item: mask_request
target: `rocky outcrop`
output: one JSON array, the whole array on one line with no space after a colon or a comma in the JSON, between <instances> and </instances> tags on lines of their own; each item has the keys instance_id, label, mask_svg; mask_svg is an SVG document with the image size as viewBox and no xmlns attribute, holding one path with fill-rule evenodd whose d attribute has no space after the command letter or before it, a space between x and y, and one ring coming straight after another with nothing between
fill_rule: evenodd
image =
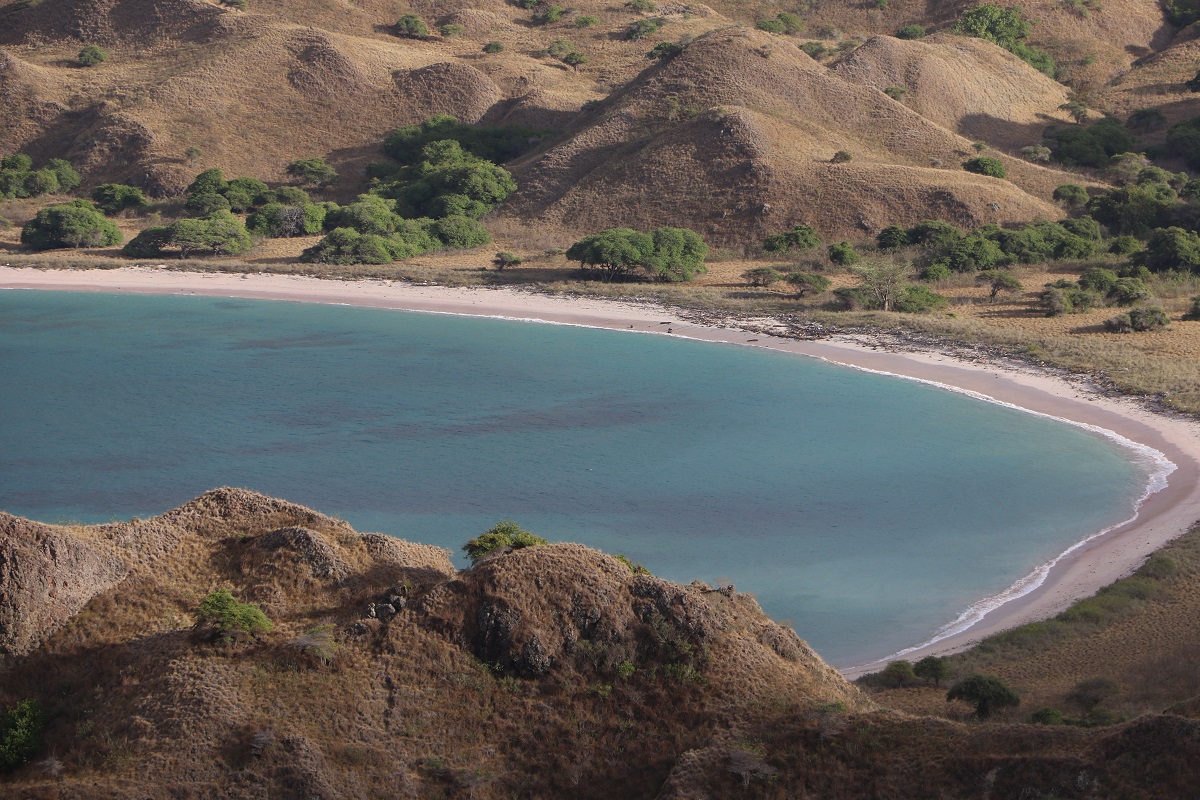
<instances>
[{"instance_id":1,"label":"rocky outcrop","mask_svg":"<svg viewBox=\"0 0 1200 800\"><path fill-rule=\"evenodd\" d=\"M117 584L129 572L126 564L107 544L86 539L67 528L55 527L0 513L0 655L19 656L30 652L83 608L93 597Z\"/></svg>"}]
</instances>

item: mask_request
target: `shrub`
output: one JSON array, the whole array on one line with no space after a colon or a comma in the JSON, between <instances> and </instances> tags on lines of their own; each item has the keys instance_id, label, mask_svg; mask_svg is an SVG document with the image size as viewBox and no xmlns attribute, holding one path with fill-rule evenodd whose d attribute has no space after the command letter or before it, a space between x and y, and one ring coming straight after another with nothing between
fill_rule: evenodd
<instances>
[{"instance_id":1,"label":"shrub","mask_svg":"<svg viewBox=\"0 0 1200 800\"><path fill-rule=\"evenodd\" d=\"M658 43L648 52L647 57L653 60L672 58L681 53L684 49L682 45L663 41Z\"/></svg>"},{"instance_id":2,"label":"shrub","mask_svg":"<svg viewBox=\"0 0 1200 800\"><path fill-rule=\"evenodd\" d=\"M1151 293L1140 278L1119 278L1108 294L1109 299L1119 306L1130 306L1142 301L1150 299Z\"/></svg>"},{"instance_id":3,"label":"shrub","mask_svg":"<svg viewBox=\"0 0 1200 800\"><path fill-rule=\"evenodd\" d=\"M1023 291L1024 287L1016 277L1006 270L986 270L976 275L976 281L988 284L991 289L990 297L994 299L1001 292L1013 293Z\"/></svg>"},{"instance_id":4,"label":"shrub","mask_svg":"<svg viewBox=\"0 0 1200 800\"><path fill-rule=\"evenodd\" d=\"M840 266L849 266L858 262L862 259L850 243L846 241L841 242L830 245L827 251L829 259L833 263Z\"/></svg>"},{"instance_id":5,"label":"shrub","mask_svg":"<svg viewBox=\"0 0 1200 800\"><path fill-rule=\"evenodd\" d=\"M948 302L944 297L924 286L916 285L909 285L902 288L896 296L893 305L893 310L902 313L925 313L946 307Z\"/></svg>"},{"instance_id":6,"label":"shrub","mask_svg":"<svg viewBox=\"0 0 1200 800\"><path fill-rule=\"evenodd\" d=\"M626 33L628 39L636 41L643 39L652 34L658 32L665 23L662 18L648 18L636 20L628 26Z\"/></svg>"},{"instance_id":7,"label":"shrub","mask_svg":"<svg viewBox=\"0 0 1200 800\"><path fill-rule=\"evenodd\" d=\"M574 69L588 62L589 58L585 53L578 51L573 51L564 55L560 60Z\"/></svg>"},{"instance_id":8,"label":"shrub","mask_svg":"<svg viewBox=\"0 0 1200 800\"><path fill-rule=\"evenodd\" d=\"M190 196L184 205L184 210L198 216L205 216L223 210L231 210L232 206L228 198L221 194L213 192L200 192Z\"/></svg>"},{"instance_id":9,"label":"shrub","mask_svg":"<svg viewBox=\"0 0 1200 800\"><path fill-rule=\"evenodd\" d=\"M1056 709L1050 707L1046 707L1034 712L1031 716L1031 722L1035 724L1046 725L1059 725L1063 724L1064 720L1062 713Z\"/></svg>"},{"instance_id":10,"label":"shrub","mask_svg":"<svg viewBox=\"0 0 1200 800\"><path fill-rule=\"evenodd\" d=\"M1123 333L1153 331L1169 326L1170 319L1162 307L1151 306L1153 307L1136 308L1108 319L1104 323L1105 328L1111 332Z\"/></svg>"},{"instance_id":11,"label":"shrub","mask_svg":"<svg viewBox=\"0 0 1200 800\"><path fill-rule=\"evenodd\" d=\"M908 232L903 228L897 225L890 225L882 230L876 237L876 244L879 249L892 249L907 246L911 244Z\"/></svg>"},{"instance_id":12,"label":"shrub","mask_svg":"<svg viewBox=\"0 0 1200 800\"><path fill-rule=\"evenodd\" d=\"M1064 184L1055 188L1052 196L1055 201L1069 207L1080 207L1087 203L1089 196L1086 190L1081 186L1073 184Z\"/></svg>"},{"instance_id":13,"label":"shrub","mask_svg":"<svg viewBox=\"0 0 1200 800\"><path fill-rule=\"evenodd\" d=\"M547 540L520 528L513 520L503 520L476 538L470 539L462 548L474 565L493 553L500 554L523 548L548 544Z\"/></svg>"},{"instance_id":14,"label":"shrub","mask_svg":"<svg viewBox=\"0 0 1200 800\"><path fill-rule=\"evenodd\" d=\"M147 199L141 190L131 186L120 184L104 184L95 188L92 193L92 199L98 208L107 215L114 215L128 209L138 209L146 207L148 203Z\"/></svg>"},{"instance_id":15,"label":"shrub","mask_svg":"<svg viewBox=\"0 0 1200 800\"><path fill-rule=\"evenodd\" d=\"M1067 218L1056 224L1071 234L1093 242L1099 242L1102 237L1102 231L1098 222L1089 215L1077 218Z\"/></svg>"},{"instance_id":16,"label":"shrub","mask_svg":"<svg viewBox=\"0 0 1200 800\"><path fill-rule=\"evenodd\" d=\"M107 246L121 243L123 237L115 225L101 214L92 203L86 200L77 200L68 204L50 206L39 211L35 217L22 228L21 243L38 250L61 248L85 248Z\"/></svg>"},{"instance_id":17,"label":"shrub","mask_svg":"<svg viewBox=\"0 0 1200 800\"><path fill-rule=\"evenodd\" d=\"M786 232L769 236L764 240L763 249L768 252L781 252L794 249L799 250L811 249L820 245L820 240L812 227L807 225L799 225Z\"/></svg>"},{"instance_id":18,"label":"shrub","mask_svg":"<svg viewBox=\"0 0 1200 800\"><path fill-rule=\"evenodd\" d=\"M769 33L782 34L786 32L786 27L782 22L774 18L769 19L759 20L756 24L756 28Z\"/></svg>"},{"instance_id":19,"label":"shrub","mask_svg":"<svg viewBox=\"0 0 1200 800\"><path fill-rule=\"evenodd\" d=\"M818 274L797 272L786 275L786 281L796 289L796 294L802 297L809 295L819 294L828 290L831 284L830 280L824 276Z\"/></svg>"},{"instance_id":20,"label":"shrub","mask_svg":"<svg viewBox=\"0 0 1200 800\"><path fill-rule=\"evenodd\" d=\"M303 206L286 205L278 203L268 203L261 208L247 219L246 226L249 231L260 236L275 238L287 238L318 234L322 231L327 209L314 203Z\"/></svg>"},{"instance_id":21,"label":"shrub","mask_svg":"<svg viewBox=\"0 0 1200 800\"><path fill-rule=\"evenodd\" d=\"M1007 8L994 3L983 3L964 12L955 27L956 32L990 41L1008 50L1039 70L1053 77L1056 71L1056 65L1050 56L1037 48L1028 45L1025 40L1031 29L1031 24L1023 17L1019 8Z\"/></svg>"},{"instance_id":22,"label":"shrub","mask_svg":"<svg viewBox=\"0 0 1200 800\"><path fill-rule=\"evenodd\" d=\"M465 26L455 23L450 23L440 27L439 31L442 36L447 38L465 34Z\"/></svg>"},{"instance_id":23,"label":"shrub","mask_svg":"<svg viewBox=\"0 0 1200 800\"><path fill-rule=\"evenodd\" d=\"M228 589L219 589L212 592L203 599L199 608L200 619L212 626L217 638L222 641L228 641L244 635L255 636L273 630L273 624L257 606L238 602Z\"/></svg>"},{"instance_id":24,"label":"shrub","mask_svg":"<svg viewBox=\"0 0 1200 800\"><path fill-rule=\"evenodd\" d=\"M933 262L923 269L919 276L921 280L934 282L944 280L948 278L953 274L950 268L946 264L938 262Z\"/></svg>"},{"instance_id":25,"label":"shrub","mask_svg":"<svg viewBox=\"0 0 1200 800\"><path fill-rule=\"evenodd\" d=\"M323 158L316 157L296 160L287 165L286 172L300 183L321 186L325 186L337 182L339 177L337 171Z\"/></svg>"},{"instance_id":26,"label":"shrub","mask_svg":"<svg viewBox=\"0 0 1200 800\"><path fill-rule=\"evenodd\" d=\"M58 178L54 171L45 168L27 174L24 182L25 196L36 197L41 195L57 193L60 188Z\"/></svg>"},{"instance_id":27,"label":"shrub","mask_svg":"<svg viewBox=\"0 0 1200 800\"><path fill-rule=\"evenodd\" d=\"M1168 228L1155 230L1147 243L1143 264L1152 271L1186 270L1200 273L1200 238L1197 234L1178 227Z\"/></svg>"},{"instance_id":28,"label":"shrub","mask_svg":"<svg viewBox=\"0 0 1200 800\"><path fill-rule=\"evenodd\" d=\"M1078 280L1078 285L1083 288L1091 290L1103 295L1108 295L1115 287L1119 279L1117 273L1111 270L1097 267L1088 269L1083 272Z\"/></svg>"},{"instance_id":29,"label":"shrub","mask_svg":"<svg viewBox=\"0 0 1200 800\"><path fill-rule=\"evenodd\" d=\"M1200 296L1196 296L1189 299L1191 304L1188 311L1180 318L1186 321L1193 321L1200 320Z\"/></svg>"},{"instance_id":30,"label":"shrub","mask_svg":"<svg viewBox=\"0 0 1200 800\"><path fill-rule=\"evenodd\" d=\"M813 59L820 59L830 51L822 42L812 41L801 44L800 49Z\"/></svg>"},{"instance_id":31,"label":"shrub","mask_svg":"<svg viewBox=\"0 0 1200 800\"><path fill-rule=\"evenodd\" d=\"M785 33L792 35L802 33L805 29L805 23L799 15L787 12L782 12L777 15L776 19L783 24Z\"/></svg>"},{"instance_id":32,"label":"shrub","mask_svg":"<svg viewBox=\"0 0 1200 800\"><path fill-rule=\"evenodd\" d=\"M77 61L81 66L88 67L93 67L102 63L108 59L108 53L103 49L94 45L88 45L81 49L77 55Z\"/></svg>"},{"instance_id":33,"label":"shrub","mask_svg":"<svg viewBox=\"0 0 1200 800\"><path fill-rule=\"evenodd\" d=\"M1168 187L1157 183L1144 186L1125 186L1113 189L1090 199L1087 204L1088 211L1097 221L1105 225L1118 234L1142 235L1154 228L1160 227L1168 219L1177 205L1175 192Z\"/></svg>"},{"instance_id":34,"label":"shrub","mask_svg":"<svg viewBox=\"0 0 1200 800\"><path fill-rule=\"evenodd\" d=\"M502 42L496 41L491 41L482 46L482 50L484 53L491 54L497 54L503 52L505 48Z\"/></svg>"},{"instance_id":35,"label":"shrub","mask_svg":"<svg viewBox=\"0 0 1200 800\"><path fill-rule=\"evenodd\" d=\"M1048 148L1043 146L1027 146L1020 150L1021 157L1029 161L1037 163L1050 161L1053 152Z\"/></svg>"},{"instance_id":36,"label":"shrub","mask_svg":"<svg viewBox=\"0 0 1200 800\"><path fill-rule=\"evenodd\" d=\"M577 28L585 28L592 27L598 24L600 20L598 17L590 15L583 15L576 17L574 23Z\"/></svg>"},{"instance_id":37,"label":"shrub","mask_svg":"<svg viewBox=\"0 0 1200 800\"><path fill-rule=\"evenodd\" d=\"M897 101L901 101L908 91L903 87L895 86L890 86L883 89L883 92L892 99Z\"/></svg>"},{"instance_id":38,"label":"shrub","mask_svg":"<svg viewBox=\"0 0 1200 800\"><path fill-rule=\"evenodd\" d=\"M940 220L926 220L907 230L911 243L929 248L935 248L942 247L963 237L962 232L957 227Z\"/></svg>"},{"instance_id":39,"label":"shrub","mask_svg":"<svg viewBox=\"0 0 1200 800\"><path fill-rule=\"evenodd\" d=\"M1119 255L1128 255L1136 252L1141 249L1141 243L1136 237L1128 235L1124 235L1113 238L1111 241L1108 252Z\"/></svg>"},{"instance_id":40,"label":"shrub","mask_svg":"<svg viewBox=\"0 0 1200 800\"><path fill-rule=\"evenodd\" d=\"M543 24L547 24L559 21L566 12L565 8L555 5L547 5L533 14L531 18L534 23L539 25Z\"/></svg>"},{"instance_id":41,"label":"shrub","mask_svg":"<svg viewBox=\"0 0 1200 800\"><path fill-rule=\"evenodd\" d=\"M1006 171L1003 162L996 158L984 157L975 157L963 163L963 168L967 171L983 175L999 178L1006 178Z\"/></svg>"},{"instance_id":42,"label":"shrub","mask_svg":"<svg viewBox=\"0 0 1200 800\"><path fill-rule=\"evenodd\" d=\"M765 287L769 287L783 278L783 274L771 267L758 267L746 271L742 273L741 277L753 286Z\"/></svg>"},{"instance_id":43,"label":"shrub","mask_svg":"<svg viewBox=\"0 0 1200 800\"><path fill-rule=\"evenodd\" d=\"M493 263L497 270L502 270L510 266L518 265L522 263L523 259L511 252L505 251L501 251L496 253L493 259Z\"/></svg>"},{"instance_id":44,"label":"shrub","mask_svg":"<svg viewBox=\"0 0 1200 800\"><path fill-rule=\"evenodd\" d=\"M491 242L491 236L477 220L464 216L452 215L436 220L431 227L431 233L448 247L457 248L468 248L484 246Z\"/></svg>"},{"instance_id":45,"label":"shrub","mask_svg":"<svg viewBox=\"0 0 1200 800\"><path fill-rule=\"evenodd\" d=\"M1019 705L1019 697L998 678L976 674L957 682L947 693L947 701L959 699L975 704L976 715L981 718L988 718L1004 707L1015 707Z\"/></svg>"},{"instance_id":46,"label":"shrub","mask_svg":"<svg viewBox=\"0 0 1200 800\"><path fill-rule=\"evenodd\" d=\"M973 272L992 269L1008 264L1010 260L999 245L991 239L977 234L972 234L942 246L932 263L942 263L954 272Z\"/></svg>"},{"instance_id":47,"label":"shrub","mask_svg":"<svg viewBox=\"0 0 1200 800\"><path fill-rule=\"evenodd\" d=\"M650 13L657 10L657 5L651 0L629 0L623 4L625 8L636 13Z\"/></svg>"},{"instance_id":48,"label":"shrub","mask_svg":"<svg viewBox=\"0 0 1200 800\"><path fill-rule=\"evenodd\" d=\"M918 24L909 24L899 29L896 33L896 37L900 39L913 40L923 38L926 34L926 29L922 26Z\"/></svg>"},{"instance_id":49,"label":"shrub","mask_svg":"<svg viewBox=\"0 0 1200 800\"><path fill-rule=\"evenodd\" d=\"M852 160L852 154L847 151L839 150L834 153L830 160L833 164L839 164L848 162Z\"/></svg>"},{"instance_id":50,"label":"shrub","mask_svg":"<svg viewBox=\"0 0 1200 800\"><path fill-rule=\"evenodd\" d=\"M428 25L419 17L411 13L400 18L393 27L393 31L395 35L405 37L421 37L429 35Z\"/></svg>"},{"instance_id":51,"label":"shrub","mask_svg":"<svg viewBox=\"0 0 1200 800\"><path fill-rule=\"evenodd\" d=\"M12 771L18 767L30 762L42 744L45 726L44 714L37 700L25 700L6 710L0 720L0 773Z\"/></svg>"}]
</instances>

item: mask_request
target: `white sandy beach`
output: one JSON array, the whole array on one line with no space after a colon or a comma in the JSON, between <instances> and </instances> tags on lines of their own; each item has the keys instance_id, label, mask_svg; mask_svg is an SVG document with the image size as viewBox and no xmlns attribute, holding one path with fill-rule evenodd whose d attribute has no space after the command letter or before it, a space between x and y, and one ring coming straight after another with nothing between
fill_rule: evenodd
<instances>
[{"instance_id":1,"label":"white sandy beach","mask_svg":"<svg viewBox=\"0 0 1200 800\"><path fill-rule=\"evenodd\" d=\"M1146 556L1200 520L1200 424L1188 419L1149 411L1135 400L1113 399L1053 375L1022 367L977 364L934 353L892 352L836 337L819 341L787 339L729 327L695 324L654 306L599 300L549 296L507 289L421 286L385 281L334 281L295 276L179 272L143 267L108 270L60 270L0 267L0 289L45 289L123 293L188 294L346 304L421 311L534 320L673 335L761 347L822 358L832 362L938 383L1036 412L1111 431L1135 443L1157 450L1176 466L1163 489L1148 497L1135 520L1093 539L1061 558L1035 589L1002 604L965 629L905 654L906 659L959 650L992 633L1053 614L1135 569ZM850 678L881 665L876 664L842 670Z\"/></svg>"}]
</instances>

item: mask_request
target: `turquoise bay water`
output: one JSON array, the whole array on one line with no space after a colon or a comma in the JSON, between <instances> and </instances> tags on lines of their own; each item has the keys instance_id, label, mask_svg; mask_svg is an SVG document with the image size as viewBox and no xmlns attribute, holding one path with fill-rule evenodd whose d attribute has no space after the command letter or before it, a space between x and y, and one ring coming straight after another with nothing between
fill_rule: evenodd
<instances>
[{"instance_id":1,"label":"turquoise bay water","mask_svg":"<svg viewBox=\"0 0 1200 800\"><path fill-rule=\"evenodd\" d=\"M1127 518L1145 485L1147 470L1107 439L1067 425L926 386L772 352L613 331L321 305L211 298L11 291L0 296L0 509L37 519L95 521L158 514L220 484L247 487L343 517L361 531L374 530L453 549L504 517L553 540L577 541L628 556L671 580L733 581L838 666L862 663L924 640L974 601L997 592L1084 536Z\"/></svg>"}]
</instances>

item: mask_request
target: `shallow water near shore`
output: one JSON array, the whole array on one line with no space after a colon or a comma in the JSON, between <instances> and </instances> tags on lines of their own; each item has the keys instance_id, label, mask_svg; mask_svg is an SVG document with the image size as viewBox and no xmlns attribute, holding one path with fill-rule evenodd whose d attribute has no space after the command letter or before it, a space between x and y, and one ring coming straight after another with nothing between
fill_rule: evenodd
<instances>
[{"instance_id":1,"label":"shallow water near shore","mask_svg":"<svg viewBox=\"0 0 1200 800\"><path fill-rule=\"evenodd\" d=\"M336 306L213 298L0 291L0 508L39 520L93 522L159 513L217 485L244 486L341 516L357 527L453 548L505 517L545 536L620 552L673 580L733 581L777 619L789 621L829 662L848 667L926 640L979 598L995 594L1083 537L1130 517L1150 469L1117 443L1078 428L931 387L778 353L615 331Z\"/></svg>"}]
</instances>

